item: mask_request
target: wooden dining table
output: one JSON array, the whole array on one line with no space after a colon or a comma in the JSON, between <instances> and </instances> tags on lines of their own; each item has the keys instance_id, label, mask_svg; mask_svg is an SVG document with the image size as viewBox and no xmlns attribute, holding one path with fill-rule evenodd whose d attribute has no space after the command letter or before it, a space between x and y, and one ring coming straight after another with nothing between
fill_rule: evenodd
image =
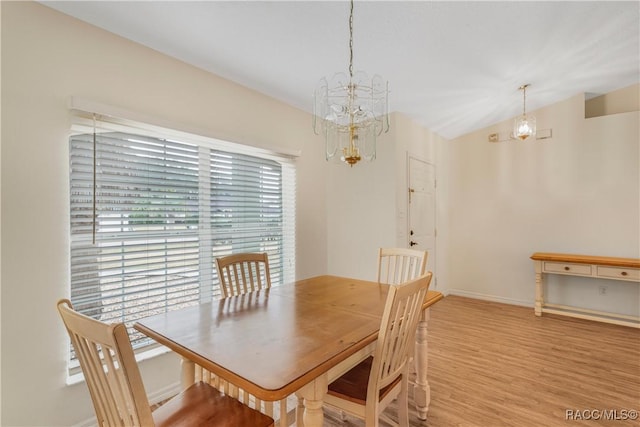
<instances>
[{"instance_id":1,"label":"wooden dining table","mask_svg":"<svg viewBox=\"0 0 640 427\"><path fill-rule=\"evenodd\" d=\"M278 401L294 393L304 401L303 424L307 427L321 427L323 423L323 398L330 382L371 354L374 350L389 285L337 276L319 276L236 296L230 297L145 318L135 323L134 328L182 356L182 386L187 387L195 381L195 364L264 401ZM416 376L414 396L420 418L426 419L430 396L427 374L427 332L428 308L444 297L440 292L429 291L423 305L423 314L416 333Z\"/></svg>"}]
</instances>

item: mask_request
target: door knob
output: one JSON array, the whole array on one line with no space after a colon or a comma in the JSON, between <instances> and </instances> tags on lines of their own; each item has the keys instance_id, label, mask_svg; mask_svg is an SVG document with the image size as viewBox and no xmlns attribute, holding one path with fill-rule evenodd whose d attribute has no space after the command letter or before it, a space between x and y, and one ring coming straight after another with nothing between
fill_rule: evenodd
<instances>
[{"instance_id":1,"label":"door knob","mask_svg":"<svg viewBox=\"0 0 640 427\"><path fill-rule=\"evenodd\" d=\"M412 247L419 244L417 243L419 242L410 241L410 246Z\"/></svg>"}]
</instances>

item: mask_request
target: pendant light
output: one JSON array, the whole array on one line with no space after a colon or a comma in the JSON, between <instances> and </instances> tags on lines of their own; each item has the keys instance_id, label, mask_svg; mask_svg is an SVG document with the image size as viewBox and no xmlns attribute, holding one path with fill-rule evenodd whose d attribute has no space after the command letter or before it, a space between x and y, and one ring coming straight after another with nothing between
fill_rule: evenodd
<instances>
[{"instance_id":1,"label":"pendant light","mask_svg":"<svg viewBox=\"0 0 640 427\"><path fill-rule=\"evenodd\" d=\"M535 116L526 114L526 90L531 84L524 84L518 88L523 91L523 114L515 119L514 122L513 134L516 139L525 140L529 138L535 139L536 131L536 120Z\"/></svg>"},{"instance_id":2,"label":"pendant light","mask_svg":"<svg viewBox=\"0 0 640 427\"><path fill-rule=\"evenodd\" d=\"M331 79L321 78L314 92L313 126L315 134L324 136L326 159L338 158L343 162L352 166L363 159L370 161L376 159L376 140L380 134L389 130L388 106L388 82L378 75L374 75L370 80L366 73L360 71L353 73L353 0L351 0L349 20L349 64L348 73L336 73Z\"/></svg>"}]
</instances>

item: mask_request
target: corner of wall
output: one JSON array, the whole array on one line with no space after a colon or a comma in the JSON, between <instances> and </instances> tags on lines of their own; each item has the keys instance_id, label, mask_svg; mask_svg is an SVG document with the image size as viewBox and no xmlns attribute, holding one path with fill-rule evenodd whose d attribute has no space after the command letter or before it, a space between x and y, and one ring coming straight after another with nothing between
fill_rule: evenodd
<instances>
[{"instance_id":1,"label":"corner of wall","mask_svg":"<svg viewBox=\"0 0 640 427\"><path fill-rule=\"evenodd\" d=\"M590 118L622 113L629 112L640 111L640 83L638 83L609 93L585 100L585 118Z\"/></svg>"}]
</instances>

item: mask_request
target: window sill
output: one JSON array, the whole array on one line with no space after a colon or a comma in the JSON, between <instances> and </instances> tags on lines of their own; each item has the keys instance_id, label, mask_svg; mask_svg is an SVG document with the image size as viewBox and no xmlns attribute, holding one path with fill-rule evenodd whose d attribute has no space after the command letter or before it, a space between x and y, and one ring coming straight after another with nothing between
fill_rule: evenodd
<instances>
[{"instance_id":1,"label":"window sill","mask_svg":"<svg viewBox=\"0 0 640 427\"><path fill-rule=\"evenodd\" d=\"M154 358L161 355L168 353L171 351L168 347L158 346L142 352L136 354L136 360L139 364L142 361ZM68 375L66 379L66 385L69 386L84 382L85 380L83 372L80 370L79 372Z\"/></svg>"}]
</instances>

